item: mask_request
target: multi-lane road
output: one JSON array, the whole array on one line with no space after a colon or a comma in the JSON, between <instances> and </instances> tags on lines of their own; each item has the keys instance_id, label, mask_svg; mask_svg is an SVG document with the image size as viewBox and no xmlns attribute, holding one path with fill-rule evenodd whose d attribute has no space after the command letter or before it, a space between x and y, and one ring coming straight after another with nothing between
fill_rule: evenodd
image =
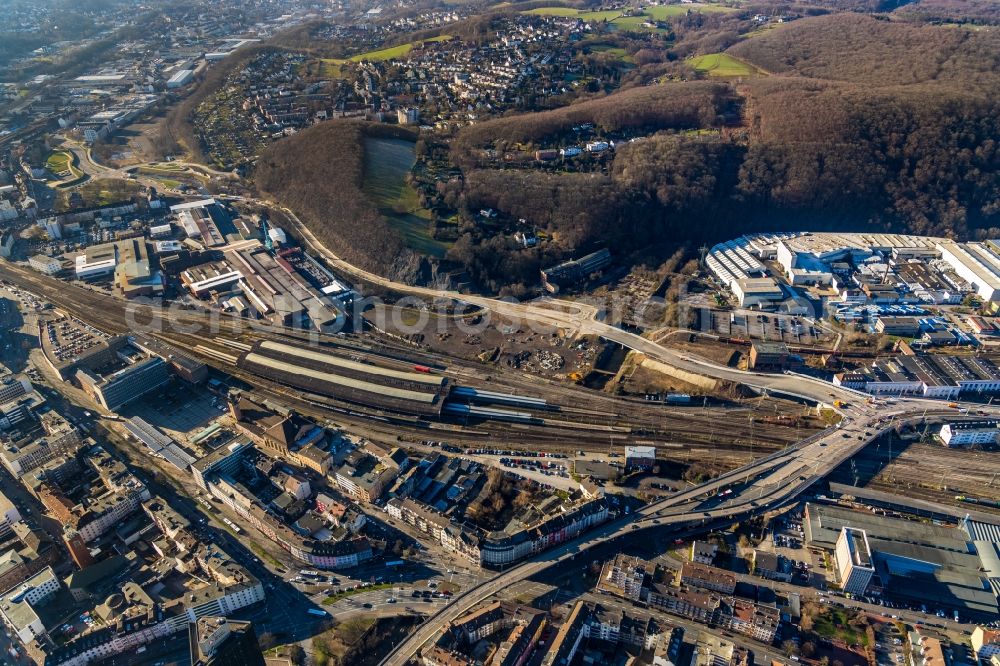
<instances>
[{"instance_id":1,"label":"multi-lane road","mask_svg":"<svg viewBox=\"0 0 1000 666\"><path fill-rule=\"evenodd\" d=\"M897 424L904 422L917 423L924 419L930 404L940 415L941 403L923 400L899 400L890 410L862 402L849 410L841 424L809 438L783 451L721 476L709 482L648 505L631 515L622 516L568 543L534 557L459 595L454 602L431 617L383 660L382 666L404 666L422 646L435 639L445 626L488 598L551 567L581 556L588 551L612 543L624 543L637 532L645 531L649 538L662 538L669 544L669 534L701 524L708 527L721 523L731 524L752 515L769 511L791 502L810 486ZM816 387L804 380L805 391L815 391Z\"/></svg>"},{"instance_id":2,"label":"multi-lane road","mask_svg":"<svg viewBox=\"0 0 1000 666\"><path fill-rule=\"evenodd\" d=\"M604 525L574 541L537 556L467 590L433 616L385 659L384 664L402 666L449 622L487 598L554 565L567 561L593 548L622 540L642 530L661 533L702 523L708 525L721 520L732 520L773 509L794 499L818 479L825 476L888 428L887 418L912 419L942 407L942 402L914 398L898 400L892 407L877 407L866 402L863 395L808 376L785 374L767 374L740 371L668 349L655 342L601 322L592 309L556 302L520 304L479 297L461 296L463 300L500 314L584 333L595 334L647 355L651 358L694 373L740 383L763 390L797 396L820 404L841 400L851 403L839 428L832 428L772 455L699 486L671 496ZM447 292L408 288L424 296L452 296ZM185 318L200 319L205 313L183 312ZM724 496L718 495L723 489L732 491Z\"/></svg>"},{"instance_id":3,"label":"multi-lane road","mask_svg":"<svg viewBox=\"0 0 1000 666\"><path fill-rule=\"evenodd\" d=\"M595 335L643 354L652 359L692 373L743 384L762 390L829 404L839 400L851 403L841 424L712 481L648 505L634 514L621 516L578 539L541 554L463 592L454 601L438 611L384 660L383 664L402 666L447 624L487 598L550 567L576 557L599 546L617 542L642 530L661 534L701 523L708 525L768 511L788 503L892 426L887 419L913 420L942 407L941 402L914 398L900 399L890 408L867 404L864 395L812 377L790 374L769 374L741 371L667 348L657 342L605 323L596 308L585 304L551 300L521 303L397 283L350 265L322 246L291 212L287 210L307 244L337 270L358 279L401 293L427 298L449 298L475 306L506 319L515 319L536 326L563 330L571 334ZM184 312L185 318L202 318L204 313ZM988 409L993 414L1000 414L1000 407Z\"/></svg>"}]
</instances>

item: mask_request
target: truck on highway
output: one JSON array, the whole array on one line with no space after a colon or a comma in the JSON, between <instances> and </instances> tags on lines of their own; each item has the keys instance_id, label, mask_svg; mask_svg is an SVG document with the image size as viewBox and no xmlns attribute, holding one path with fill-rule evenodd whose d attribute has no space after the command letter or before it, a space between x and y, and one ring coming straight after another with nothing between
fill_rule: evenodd
<instances>
[{"instance_id":1,"label":"truck on highway","mask_svg":"<svg viewBox=\"0 0 1000 666\"><path fill-rule=\"evenodd\" d=\"M314 608L311 608L306 611L310 614L315 615L321 617L325 617L329 615L326 611Z\"/></svg>"}]
</instances>

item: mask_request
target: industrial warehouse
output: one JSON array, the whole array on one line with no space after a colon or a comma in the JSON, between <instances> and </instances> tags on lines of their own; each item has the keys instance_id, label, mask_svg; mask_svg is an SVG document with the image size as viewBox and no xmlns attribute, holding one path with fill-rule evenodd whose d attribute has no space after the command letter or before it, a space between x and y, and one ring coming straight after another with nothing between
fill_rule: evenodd
<instances>
[{"instance_id":1,"label":"industrial warehouse","mask_svg":"<svg viewBox=\"0 0 1000 666\"><path fill-rule=\"evenodd\" d=\"M269 320L278 325L312 327L322 331L336 321L344 299L349 299L351 290L314 259L297 247L285 248L273 253L264 246L258 244L224 252L224 259L190 266L180 274L181 283L195 298L213 301L223 310L242 316Z\"/></svg>"},{"instance_id":2,"label":"industrial warehouse","mask_svg":"<svg viewBox=\"0 0 1000 666\"><path fill-rule=\"evenodd\" d=\"M810 548L837 553L836 557L841 558L843 529L848 527L855 543L865 545L868 574L853 592L861 596L870 588L879 588L889 597L913 603L932 603L936 606L960 613L964 617L996 617L1000 589L996 553L996 527L967 518L960 521L958 527L914 522L823 504L807 504L804 517L805 541ZM851 566L838 561L838 570L854 584L856 577ZM856 558L853 568L861 566Z\"/></svg>"},{"instance_id":3,"label":"industrial warehouse","mask_svg":"<svg viewBox=\"0 0 1000 666\"><path fill-rule=\"evenodd\" d=\"M315 394L332 397L352 403L369 405L392 411L422 416L440 416L448 390L447 378L427 373L389 368L346 358L330 351L304 349L287 344L270 341L260 341L239 357L237 366L248 371Z\"/></svg>"}]
</instances>

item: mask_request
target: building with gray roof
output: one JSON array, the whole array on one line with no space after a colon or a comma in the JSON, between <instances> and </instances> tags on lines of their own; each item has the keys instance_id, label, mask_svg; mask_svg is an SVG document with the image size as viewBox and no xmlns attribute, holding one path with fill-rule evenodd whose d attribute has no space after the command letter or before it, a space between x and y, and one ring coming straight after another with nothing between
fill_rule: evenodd
<instances>
[{"instance_id":1,"label":"building with gray roof","mask_svg":"<svg viewBox=\"0 0 1000 666\"><path fill-rule=\"evenodd\" d=\"M958 611L965 617L995 616L1000 607L991 577L982 567L991 566L997 551L970 538L970 534L964 529L891 518L851 510L844 507L809 503L806 507L803 523L806 545L830 551L835 550L844 528L865 532L871 565L886 594L909 602Z\"/></svg>"}]
</instances>

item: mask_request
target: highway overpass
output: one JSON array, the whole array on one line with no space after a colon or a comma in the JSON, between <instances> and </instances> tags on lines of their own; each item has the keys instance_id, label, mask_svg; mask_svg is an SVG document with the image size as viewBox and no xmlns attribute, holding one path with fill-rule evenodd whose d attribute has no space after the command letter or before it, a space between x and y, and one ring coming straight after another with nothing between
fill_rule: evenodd
<instances>
[{"instance_id":1,"label":"highway overpass","mask_svg":"<svg viewBox=\"0 0 1000 666\"><path fill-rule=\"evenodd\" d=\"M956 416L954 411L942 410L940 401L936 403L936 410L927 411L923 399L912 405L903 400L890 411L866 404L860 405L838 426L829 428L779 452L700 485L673 495L597 528L573 541L538 555L455 597L453 602L433 615L381 662L381 666L404 666L426 644L434 640L447 625L490 597L524 580L597 547L647 529L689 528L700 523L708 525L722 521L731 523L789 504L813 484L898 424L917 424L929 417ZM719 493L730 488L733 493L723 496ZM990 408L994 414L1000 414L1000 408Z\"/></svg>"}]
</instances>

